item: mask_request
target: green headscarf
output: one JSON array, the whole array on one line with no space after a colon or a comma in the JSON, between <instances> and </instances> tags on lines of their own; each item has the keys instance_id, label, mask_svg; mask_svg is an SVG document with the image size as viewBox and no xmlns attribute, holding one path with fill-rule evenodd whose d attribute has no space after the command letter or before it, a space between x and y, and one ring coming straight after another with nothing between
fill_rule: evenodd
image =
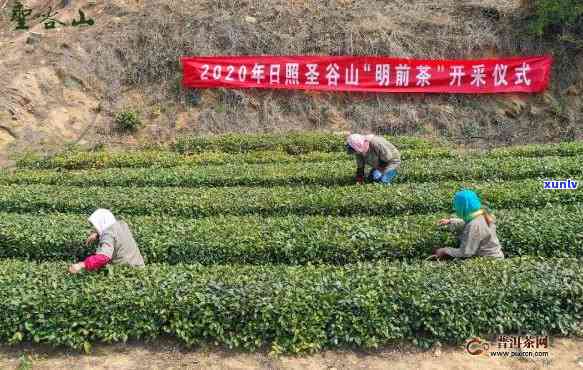
<instances>
[{"instance_id":1,"label":"green headscarf","mask_svg":"<svg viewBox=\"0 0 583 370\"><path fill-rule=\"evenodd\" d=\"M479 198L475 192L470 190L463 190L456 193L453 200L453 207L457 215L461 218L466 222L470 222L474 218L479 215L482 206Z\"/></svg>"}]
</instances>

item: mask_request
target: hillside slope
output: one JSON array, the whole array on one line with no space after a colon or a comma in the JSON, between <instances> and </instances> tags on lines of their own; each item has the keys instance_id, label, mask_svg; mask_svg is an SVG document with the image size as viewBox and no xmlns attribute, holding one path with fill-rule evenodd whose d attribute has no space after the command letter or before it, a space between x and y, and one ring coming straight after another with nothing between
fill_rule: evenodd
<instances>
[{"instance_id":1,"label":"hillside slope","mask_svg":"<svg viewBox=\"0 0 583 370\"><path fill-rule=\"evenodd\" d=\"M193 1L113 0L88 6L87 1L74 1L76 8L62 9L58 0L31 0L22 2L37 15L51 7L59 12L57 19L64 21L78 17L76 9L81 8L97 22L92 27L45 30L37 18L30 20L31 31L42 35L39 41L29 40L29 32L15 31L10 19L13 0L0 2L0 72L5 82L0 87L0 162L23 150L58 150L65 144L132 144L144 142L166 142L183 133L203 133L305 130L362 130L386 133L443 136L461 143L479 141L486 145L570 140L582 138L583 53L568 45L545 42L527 36L518 0L458 1L451 0L417 1L312 0L296 1L212 0ZM185 91L180 88L179 55L260 54L382 55L428 58L468 58L535 54L552 53L556 61L550 91L539 95L504 95L492 96L336 94L298 92L217 90ZM113 130L112 119L115 112L136 109L145 125L134 135L120 135Z\"/></svg>"}]
</instances>

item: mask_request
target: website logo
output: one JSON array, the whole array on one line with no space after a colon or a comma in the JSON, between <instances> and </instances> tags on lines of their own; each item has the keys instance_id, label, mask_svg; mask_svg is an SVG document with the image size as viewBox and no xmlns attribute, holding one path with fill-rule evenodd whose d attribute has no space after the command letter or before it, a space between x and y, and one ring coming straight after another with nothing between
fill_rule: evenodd
<instances>
[{"instance_id":1,"label":"website logo","mask_svg":"<svg viewBox=\"0 0 583 370\"><path fill-rule=\"evenodd\" d=\"M549 340L548 336L518 336L500 335L495 342L491 343L480 338L473 338L468 340L466 344L466 349L467 353L473 356L483 355L494 358L494 357L513 358L511 357L549 358Z\"/></svg>"},{"instance_id":2,"label":"website logo","mask_svg":"<svg viewBox=\"0 0 583 370\"><path fill-rule=\"evenodd\" d=\"M479 338L474 338L470 340L469 340L467 344L466 345L466 351L471 355L483 355L481 354L487 355L487 351L489 350L490 346L489 342L483 341Z\"/></svg>"},{"instance_id":3,"label":"website logo","mask_svg":"<svg viewBox=\"0 0 583 370\"><path fill-rule=\"evenodd\" d=\"M578 182L570 179L566 180L547 180L543 181L545 191L546 190L576 190L578 186Z\"/></svg>"}]
</instances>

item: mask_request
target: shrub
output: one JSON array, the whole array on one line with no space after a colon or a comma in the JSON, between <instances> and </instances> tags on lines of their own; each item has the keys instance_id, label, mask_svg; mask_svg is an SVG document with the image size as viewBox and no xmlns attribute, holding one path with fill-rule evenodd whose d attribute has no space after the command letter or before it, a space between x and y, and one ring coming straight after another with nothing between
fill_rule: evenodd
<instances>
[{"instance_id":1,"label":"shrub","mask_svg":"<svg viewBox=\"0 0 583 370\"><path fill-rule=\"evenodd\" d=\"M216 136L192 136L179 138L174 146L174 150L180 153L198 153L208 151L221 151L231 153L243 153L253 151L269 151L280 150L292 155L297 154L303 154L316 151L321 152L344 152L346 136L337 134L319 133L288 133L286 134L228 134ZM401 149L426 149L437 146L429 141L421 138L411 137L386 137Z\"/></svg>"},{"instance_id":2,"label":"shrub","mask_svg":"<svg viewBox=\"0 0 583 370\"><path fill-rule=\"evenodd\" d=\"M209 342L229 347L254 351L266 345L273 352L311 352L330 347L349 346L372 348L396 341L411 340L418 345L426 346L436 341L459 344L471 337L520 332L531 334L573 334L583 318L583 265L580 259L557 259L541 260L529 258L499 261L482 259L450 264L362 264L341 268L334 267L228 266L205 267L198 265L151 265L141 269L117 267L98 273L86 273L81 276L67 276L65 263L36 263L8 260L0 261L0 343L32 342L88 349L91 342L118 342L133 339L150 339L171 335L191 346Z\"/></svg>"},{"instance_id":3,"label":"shrub","mask_svg":"<svg viewBox=\"0 0 583 370\"><path fill-rule=\"evenodd\" d=\"M12 173L0 173L0 184L38 184L88 186L174 186L189 187L212 186L267 186L311 184L329 186L354 184L355 165L354 160L345 155L345 160L332 161L328 162L251 165L244 164L220 166L126 169L110 169L70 172L23 170ZM393 183L422 182L431 182L453 180L516 180L528 178L567 178L583 174L582 157L511 158L513 157L489 158L482 157L464 160L452 159L410 160L404 163Z\"/></svg>"},{"instance_id":4,"label":"shrub","mask_svg":"<svg viewBox=\"0 0 583 370\"><path fill-rule=\"evenodd\" d=\"M187 166L191 167L198 166L232 164L265 164L303 162L332 162L349 158L345 152L313 152L297 155L290 155L281 151L264 151L241 153L208 152L186 155L165 151L115 151L98 153L86 152L67 152L48 158L42 158L37 155L29 154L16 161L19 168L45 169L58 168L74 170L96 168L142 168L147 167L164 168L182 166ZM403 150L401 153L404 160L410 159L433 158L448 158L455 157L456 153L448 149L439 148L437 149L419 149Z\"/></svg>"},{"instance_id":5,"label":"shrub","mask_svg":"<svg viewBox=\"0 0 583 370\"><path fill-rule=\"evenodd\" d=\"M436 221L448 214L439 214L392 217L373 216L369 217L286 216L281 217L241 216L218 216L193 220L165 217L163 224L158 217L144 216L124 217L133 232L147 263L256 264L294 264L323 263L340 265L382 259L425 259L435 247L458 247L455 235L436 226ZM541 209L523 209L496 211L498 233L506 256L583 257L583 205L545 207ZM0 258L23 258L36 260L55 259L71 261L93 253L94 247L85 248L83 241L90 228L85 216L66 214L35 215L3 213L0 217Z\"/></svg>"},{"instance_id":6,"label":"shrub","mask_svg":"<svg viewBox=\"0 0 583 370\"><path fill-rule=\"evenodd\" d=\"M120 131L124 132L128 131L129 132L133 132L137 130L142 124L139 118L137 113L133 111L126 111L118 113L115 117L115 122L116 128Z\"/></svg>"},{"instance_id":7,"label":"shrub","mask_svg":"<svg viewBox=\"0 0 583 370\"><path fill-rule=\"evenodd\" d=\"M133 151L95 152L67 152L48 158L44 158L30 153L18 159L17 164L18 168L37 168L42 169L57 168L70 169L144 167L167 167L230 164L244 163L251 164L274 163L309 162L336 161L348 158L344 151L332 152L313 152L297 155L291 155L282 151L267 150L241 153L212 152L204 152L188 155L165 151ZM507 157L519 157L524 158L548 156L572 156L583 155L583 142L569 142L557 144L543 144L497 148L486 153L480 152L471 152L465 155L470 157L483 156L498 158ZM402 160L441 158L457 158L461 155L453 150L446 148L412 148L401 150Z\"/></svg>"},{"instance_id":8,"label":"shrub","mask_svg":"<svg viewBox=\"0 0 583 370\"><path fill-rule=\"evenodd\" d=\"M143 188L113 187L75 187L36 185L0 185L0 208L8 212L32 212L57 211L79 213L90 213L98 207L108 208L121 215L145 215L150 214L187 217L204 217L218 215L245 215L249 214L272 215L327 215L334 216L424 214L451 210L451 197L461 186L473 188L483 195L493 208L543 207L549 203L564 204L583 201L583 193L580 189L568 191L545 191L541 180L514 181L482 183L476 182L461 183L457 182L425 183L388 186L370 185L330 188L315 186L301 186L260 188L238 187L190 189L186 188L147 187Z\"/></svg>"}]
</instances>

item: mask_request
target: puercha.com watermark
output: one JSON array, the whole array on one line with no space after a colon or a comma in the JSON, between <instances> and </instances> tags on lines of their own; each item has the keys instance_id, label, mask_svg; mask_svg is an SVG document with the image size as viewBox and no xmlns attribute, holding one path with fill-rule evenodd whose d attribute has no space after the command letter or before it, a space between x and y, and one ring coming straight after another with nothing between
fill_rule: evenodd
<instances>
[{"instance_id":1,"label":"puercha.com watermark","mask_svg":"<svg viewBox=\"0 0 583 370\"><path fill-rule=\"evenodd\" d=\"M481 355L493 358L520 358L543 359L545 363L550 361L549 346L549 340L548 336L516 336L502 335L497 338L497 342L492 343L480 338L473 338L467 341L466 346L466 350L468 354L475 356Z\"/></svg>"}]
</instances>

